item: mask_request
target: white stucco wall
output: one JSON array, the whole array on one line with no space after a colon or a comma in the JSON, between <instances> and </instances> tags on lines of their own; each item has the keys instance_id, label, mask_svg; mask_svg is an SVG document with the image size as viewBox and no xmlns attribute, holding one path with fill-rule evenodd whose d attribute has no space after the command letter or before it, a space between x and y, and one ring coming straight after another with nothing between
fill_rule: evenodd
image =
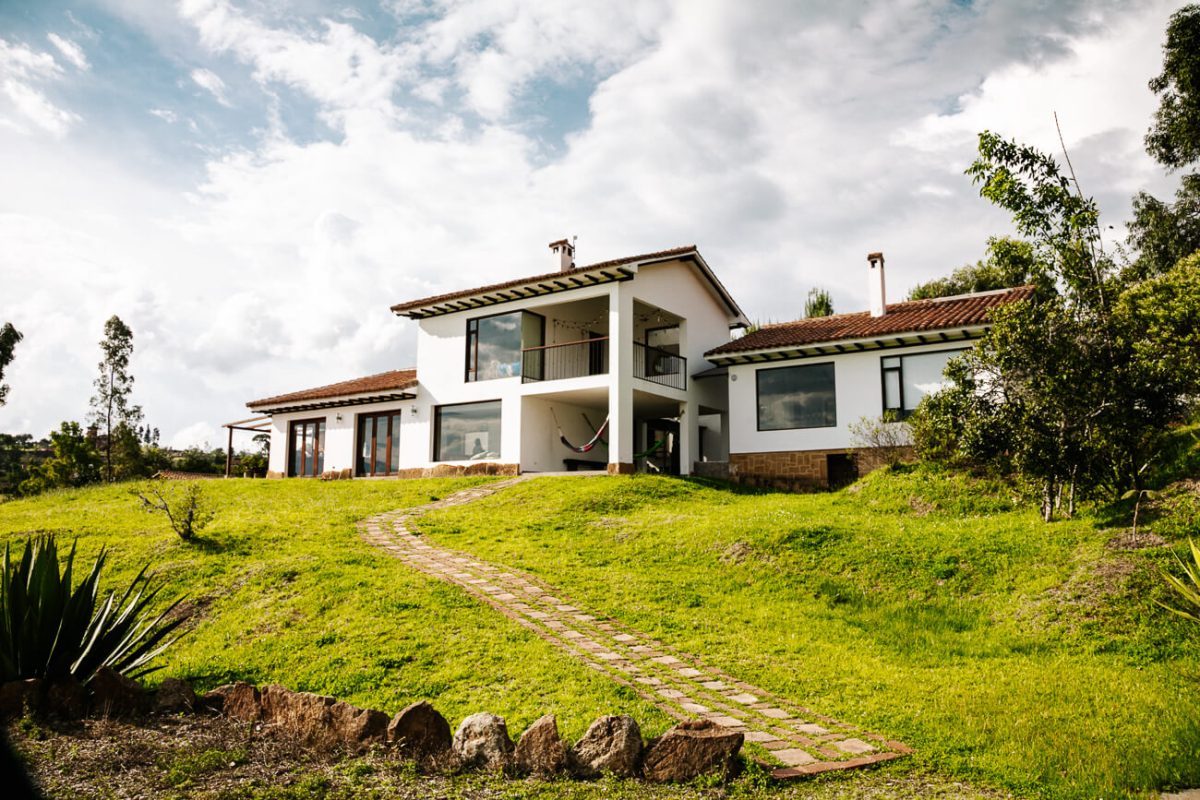
<instances>
[{"instance_id":1,"label":"white stucco wall","mask_svg":"<svg viewBox=\"0 0 1200 800\"><path fill-rule=\"evenodd\" d=\"M848 426L864 417L879 418L883 410L881 358L958 349L968 345L964 342L954 342L808 358L799 360L730 366L729 371L729 431L730 453L776 452L839 449L855 446ZM756 374L758 370L797 365L812 365L834 363L835 377L836 427L757 431L757 409Z\"/></svg>"},{"instance_id":2,"label":"white stucco wall","mask_svg":"<svg viewBox=\"0 0 1200 800\"><path fill-rule=\"evenodd\" d=\"M324 409L276 415L272 416L271 444L269 470L286 475L288 452L288 424L293 421L323 419L326 424L323 471L337 471L355 468L356 428L357 415L401 411L404 417L401 434L402 460L404 443L409 436L410 410L411 402L401 401L367 404L333 409Z\"/></svg>"}]
</instances>

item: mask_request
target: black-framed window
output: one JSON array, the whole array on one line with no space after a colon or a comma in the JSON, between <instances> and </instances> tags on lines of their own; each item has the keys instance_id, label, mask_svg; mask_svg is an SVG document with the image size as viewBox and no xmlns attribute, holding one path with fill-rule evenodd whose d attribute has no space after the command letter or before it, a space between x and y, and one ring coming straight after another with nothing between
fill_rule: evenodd
<instances>
[{"instance_id":1,"label":"black-framed window","mask_svg":"<svg viewBox=\"0 0 1200 800\"><path fill-rule=\"evenodd\" d=\"M485 460L500 458L501 440L501 400L440 406L435 408L434 443L434 461Z\"/></svg>"},{"instance_id":2,"label":"black-framed window","mask_svg":"<svg viewBox=\"0 0 1200 800\"><path fill-rule=\"evenodd\" d=\"M526 311L518 311L508 313L468 319L467 324L465 381L469 382L521 376L522 352L523 348L540 347L544 344L545 319L540 315Z\"/></svg>"},{"instance_id":3,"label":"black-framed window","mask_svg":"<svg viewBox=\"0 0 1200 800\"><path fill-rule=\"evenodd\" d=\"M288 475L294 477L316 477L322 475L323 469L324 445L326 422L324 418L305 420L297 420L289 423Z\"/></svg>"},{"instance_id":4,"label":"black-framed window","mask_svg":"<svg viewBox=\"0 0 1200 800\"><path fill-rule=\"evenodd\" d=\"M891 412L897 419L904 419L910 415L923 397L939 390L948 383L943 374L947 363L950 359L963 352L966 347L921 353L881 357L882 399L883 413Z\"/></svg>"},{"instance_id":5,"label":"black-framed window","mask_svg":"<svg viewBox=\"0 0 1200 800\"><path fill-rule=\"evenodd\" d=\"M400 410L381 413L362 414L357 417L357 433L358 449L356 474L362 476L376 476L394 474L399 471L401 416Z\"/></svg>"},{"instance_id":6,"label":"black-framed window","mask_svg":"<svg viewBox=\"0 0 1200 800\"><path fill-rule=\"evenodd\" d=\"M835 369L833 363L792 366L758 370L756 376L758 431L824 427L836 427L836 400Z\"/></svg>"}]
</instances>

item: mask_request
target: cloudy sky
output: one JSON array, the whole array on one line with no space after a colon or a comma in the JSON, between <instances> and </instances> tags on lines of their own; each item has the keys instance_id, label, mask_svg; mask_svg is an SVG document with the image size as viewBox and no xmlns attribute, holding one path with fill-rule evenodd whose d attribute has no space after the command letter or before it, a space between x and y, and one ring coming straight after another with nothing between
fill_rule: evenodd
<instances>
[{"instance_id":1,"label":"cloudy sky","mask_svg":"<svg viewBox=\"0 0 1200 800\"><path fill-rule=\"evenodd\" d=\"M0 430L38 434L86 413L104 320L117 313L135 330L136 400L171 444L220 443L219 423L246 416L245 400L412 364L416 339L412 324L389 315L390 303L552 269L546 242L576 234L580 264L695 242L753 320L798 318L810 286L830 288L838 311L865 308L866 252L885 251L891 296L981 256L985 239L1009 227L963 177L978 130L991 129L1057 153L1056 110L1083 188L1098 199L1116 238L1138 188L1166 195L1175 183L1143 154L1141 139L1156 103L1145 82L1159 70L1165 20L1180 3L1043 0L812 2L797 0L343 0L0 0L0 321L11 321L26 335L5 380L12 386Z\"/></svg>"}]
</instances>

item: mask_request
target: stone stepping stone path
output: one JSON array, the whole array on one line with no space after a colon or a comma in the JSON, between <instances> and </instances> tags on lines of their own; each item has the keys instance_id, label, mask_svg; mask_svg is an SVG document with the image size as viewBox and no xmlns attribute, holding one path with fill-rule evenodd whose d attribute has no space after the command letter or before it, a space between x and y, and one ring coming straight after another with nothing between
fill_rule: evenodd
<instances>
[{"instance_id":1,"label":"stone stepping stone path","mask_svg":"<svg viewBox=\"0 0 1200 800\"><path fill-rule=\"evenodd\" d=\"M422 506L375 515L359 522L361 538L419 571L455 585L608 678L628 687L678 721L705 718L744 733L746 743L778 778L792 778L834 770L851 769L894 759L911 752L905 745L810 710L741 681L695 658L572 601L563 592L533 576L431 543L414 530L414 521L428 512L469 503L536 476L524 476L474 487Z\"/></svg>"}]
</instances>

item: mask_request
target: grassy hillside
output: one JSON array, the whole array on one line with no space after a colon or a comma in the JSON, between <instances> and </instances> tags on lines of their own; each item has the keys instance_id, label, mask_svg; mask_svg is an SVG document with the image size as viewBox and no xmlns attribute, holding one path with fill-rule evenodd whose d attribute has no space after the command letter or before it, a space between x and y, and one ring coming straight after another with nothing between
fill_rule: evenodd
<instances>
[{"instance_id":1,"label":"grassy hillside","mask_svg":"<svg viewBox=\"0 0 1200 800\"><path fill-rule=\"evenodd\" d=\"M545 478L521 484L484 501L424 517L421 528L437 542L533 572L583 602L764 688L914 745L916 756L883 769L893 775L937 773L1035 798L1118 797L1157 787L1200 785L1200 633L1151 604L1162 591L1157 569L1169 563L1169 547L1122 552L1108 547L1114 521L1097 517L1045 525L1002 487L923 471L874 475L841 493L805 496L738 493L699 482L664 478ZM378 511L419 504L472 484L467 480L370 482L216 481L204 484L220 511L203 545L185 545L119 486L66 492L0 505L0 539L17 540L32 530L78 535L83 553L111 548L110 579L127 578L150 559L169 582L168 594L186 593L196 611L196 629L166 657L166 672L207 686L238 678L334 695L391 711L416 698L429 697L453 720L483 708L507 716L516 731L545 711L555 711L566 734L576 737L597 713L632 712L653 735L669 723L664 715L462 594L382 557L356 538L353 522ZM1156 523L1175 542L1195 526L1168 508ZM837 781L876 786L877 780L843 775ZM772 795L777 791L745 784L737 792Z\"/></svg>"},{"instance_id":2,"label":"grassy hillside","mask_svg":"<svg viewBox=\"0 0 1200 800\"><path fill-rule=\"evenodd\" d=\"M921 471L875 475L841 493L805 496L736 494L694 482L644 477L613 481L533 481L474 505L440 512L423 520L423 529L437 542L522 568L564 587L572 596L759 685L838 717L860 722L917 747L916 763L1024 794L1052 797L1110 797L1166 784L1200 786L1200 632L1151 605L1162 590L1156 569L1167 561L1164 549L1118 552L1106 546L1113 534L1087 519L1044 525L1033 510L1014 507L1014 498L1002 487Z\"/></svg>"}]
</instances>

